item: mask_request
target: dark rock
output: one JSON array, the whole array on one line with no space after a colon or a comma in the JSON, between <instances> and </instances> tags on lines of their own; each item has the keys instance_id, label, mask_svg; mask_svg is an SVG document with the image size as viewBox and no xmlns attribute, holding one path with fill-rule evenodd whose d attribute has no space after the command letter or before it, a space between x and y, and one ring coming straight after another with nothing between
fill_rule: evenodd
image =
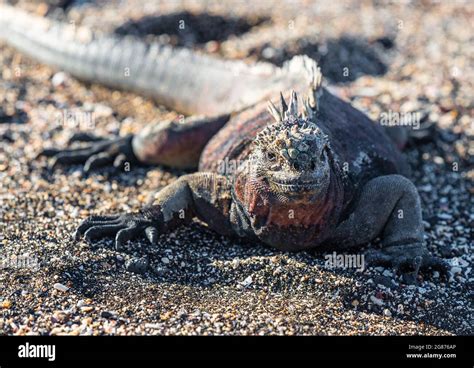
<instances>
[{"instance_id":1,"label":"dark rock","mask_svg":"<svg viewBox=\"0 0 474 368\"><path fill-rule=\"evenodd\" d=\"M127 271L139 274L142 274L146 272L148 268L149 262L147 258L131 258L130 260L126 261L125 266L126 267Z\"/></svg>"},{"instance_id":2,"label":"dark rock","mask_svg":"<svg viewBox=\"0 0 474 368\"><path fill-rule=\"evenodd\" d=\"M392 288L396 287L396 285L393 281L391 277L380 275L376 275L378 276L374 276L374 280L375 284L379 284L384 286L388 288Z\"/></svg>"}]
</instances>

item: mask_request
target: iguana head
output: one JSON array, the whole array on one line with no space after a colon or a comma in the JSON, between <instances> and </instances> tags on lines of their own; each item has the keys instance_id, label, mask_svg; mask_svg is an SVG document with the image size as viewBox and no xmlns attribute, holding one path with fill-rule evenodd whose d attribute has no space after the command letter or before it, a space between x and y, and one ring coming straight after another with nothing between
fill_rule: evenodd
<instances>
[{"instance_id":1,"label":"iguana head","mask_svg":"<svg viewBox=\"0 0 474 368\"><path fill-rule=\"evenodd\" d=\"M328 138L316 125L314 111L308 101L304 101L305 109L303 114L298 115L298 102L296 93L293 91L288 106L281 95L281 110L277 109L270 101L269 110L276 121L259 132L255 140L255 148L252 155L253 174L267 182L271 191L290 197L299 196L306 194L313 195L326 189L330 179L330 148Z\"/></svg>"}]
</instances>

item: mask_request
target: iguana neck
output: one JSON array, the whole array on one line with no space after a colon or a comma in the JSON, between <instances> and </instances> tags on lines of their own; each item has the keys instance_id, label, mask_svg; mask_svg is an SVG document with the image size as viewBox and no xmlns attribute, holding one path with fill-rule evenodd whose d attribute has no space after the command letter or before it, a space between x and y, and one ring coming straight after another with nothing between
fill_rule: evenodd
<instances>
[{"instance_id":1,"label":"iguana neck","mask_svg":"<svg viewBox=\"0 0 474 368\"><path fill-rule=\"evenodd\" d=\"M339 168L334 166L331 171L328 183L324 188L318 188L317 193L298 196L290 198L282 194L272 192L263 178L258 178L246 173L242 173L235 178L233 189L234 202L240 217L239 221L249 227L246 232L250 231L263 242L277 248L284 250L302 250L323 242L332 228L336 225L343 206L344 198L344 192Z\"/></svg>"}]
</instances>

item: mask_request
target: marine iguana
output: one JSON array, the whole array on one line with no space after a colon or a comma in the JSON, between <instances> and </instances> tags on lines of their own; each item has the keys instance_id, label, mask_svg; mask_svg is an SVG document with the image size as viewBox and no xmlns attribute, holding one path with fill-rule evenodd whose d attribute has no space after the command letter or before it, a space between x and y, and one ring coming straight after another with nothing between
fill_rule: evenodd
<instances>
[{"instance_id":1,"label":"marine iguana","mask_svg":"<svg viewBox=\"0 0 474 368\"><path fill-rule=\"evenodd\" d=\"M68 72L80 79L102 83L112 87L138 91L179 112L191 115L182 122L169 121L152 123L137 135L98 141L92 136L83 134L75 138L90 141L90 147L77 149L47 149L42 154L54 158L54 165L84 163L86 172L105 165L121 166L124 162L165 165L180 168L198 168L197 172L185 175L155 194L150 205L135 213L89 217L77 229L76 238L83 236L89 241L106 236L115 236L116 248L143 234L155 245L159 236L198 218L218 233L256 240L281 250L360 250L367 243L381 236L382 248L367 251L369 263L394 266L402 275L405 283L414 283L421 268L445 269L446 262L429 254L424 244L420 200L415 186L406 178L408 165L387 132L361 112L334 95L323 85L321 72L315 61L305 56L296 56L281 68L265 63L250 65L240 61L222 60L190 51L156 44L147 45L134 38L98 35L88 30L30 15L8 6L0 6L0 37L16 48L40 61Z\"/></svg>"}]
</instances>

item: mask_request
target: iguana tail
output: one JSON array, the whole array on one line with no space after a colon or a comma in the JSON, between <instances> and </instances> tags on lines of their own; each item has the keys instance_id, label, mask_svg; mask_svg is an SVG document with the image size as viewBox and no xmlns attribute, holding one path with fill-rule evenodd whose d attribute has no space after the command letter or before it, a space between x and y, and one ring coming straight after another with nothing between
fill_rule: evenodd
<instances>
[{"instance_id":1,"label":"iguana tail","mask_svg":"<svg viewBox=\"0 0 474 368\"><path fill-rule=\"evenodd\" d=\"M20 51L43 63L65 71L80 79L105 85L115 88L135 91L154 98L157 102L182 113L191 114L217 115L238 110L267 98L276 91L292 88L309 78L306 74L288 64L283 69L266 63L260 63L251 66L241 61L227 61L196 53L186 49L180 49L158 44L149 45L136 38L111 35L100 35L84 28L58 22L30 14L7 5L0 5L0 38Z\"/></svg>"}]
</instances>

